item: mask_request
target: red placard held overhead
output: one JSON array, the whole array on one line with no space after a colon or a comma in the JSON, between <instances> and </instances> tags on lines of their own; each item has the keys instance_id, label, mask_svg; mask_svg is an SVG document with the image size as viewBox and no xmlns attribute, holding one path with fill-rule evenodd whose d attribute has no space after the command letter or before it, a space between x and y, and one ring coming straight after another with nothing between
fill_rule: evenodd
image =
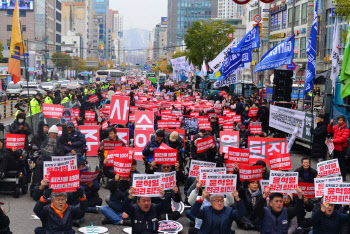
<instances>
[{"instance_id":1,"label":"red placard held overhead","mask_svg":"<svg viewBox=\"0 0 350 234\"><path fill-rule=\"evenodd\" d=\"M129 108L130 98L128 95L127 97L123 96L112 96L111 101L111 106L109 118L109 122L112 124L127 124L128 122Z\"/></svg>"},{"instance_id":2,"label":"red placard held overhead","mask_svg":"<svg viewBox=\"0 0 350 234\"><path fill-rule=\"evenodd\" d=\"M80 187L80 183L79 170L74 170L72 171L52 171L50 174L49 181L50 181L49 185L52 190L53 188L53 192L74 192Z\"/></svg>"},{"instance_id":3,"label":"red placard held overhead","mask_svg":"<svg viewBox=\"0 0 350 234\"><path fill-rule=\"evenodd\" d=\"M135 114L135 131L136 129L145 130L154 130L154 113L151 111L136 111Z\"/></svg>"},{"instance_id":4,"label":"red placard held overhead","mask_svg":"<svg viewBox=\"0 0 350 234\"><path fill-rule=\"evenodd\" d=\"M202 129L207 130L211 130L211 123L208 121L199 121L198 124L198 129L200 130Z\"/></svg>"},{"instance_id":5,"label":"red placard held overhead","mask_svg":"<svg viewBox=\"0 0 350 234\"><path fill-rule=\"evenodd\" d=\"M87 183L91 182L97 178L100 172L101 171L97 171L95 172L82 172L80 176L80 183Z\"/></svg>"},{"instance_id":6,"label":"red placard held overhead","mask_svg":"<svg viewBox=\"0 0 350 234\"><path fill-rule=\"evenodd\" d=\"M154 149L154 161L158 164L175 165L177 161L177 150L175 149Z\"/></svg>"},{"instance_id":7,"label":"red placard held overhead","mask_svg":"<svg viewBox=\"0 0 350 234\"><path fill-rule=\"evenodd\" d=\"M88 120L95 120L95 115L97 114L93 111L85 111L85 119Z\"/></svg>"},{"instance_id":8,"label":"red placard held overhead","mask_svg":"<svg viewBox=\"0 0 350 234\"><path fill-rule=\"evenodd\" d=\"M84 134L85 136L87 147L87 156L97 156L98 151L99 147L99 126L95 125L97 126L79 126L79 128L80 132Z\"/></svg>"},{"instance_id":9,"label":"red placard held overhead","mask_svg":"<svg viewBox=\"0 0 350 234\"><path fill-rule=\"evenodd\" d=\"M231 147L239 148L239 132L237 131L220 131L220 154L229 152L228 151L228 148Z\"/></svg>"},{"instance_id":10,"label":"red placard held overhead","mask_svg":"<svg viewBox=\"0 0 350 234\"><path fill-rule=\"evenodd\" d=\"M97 126L97 123L99 122L95 121L86 121L88 120L84 121L84 126Z\"/></svg>"},{"instance_id":11,"label":"red placard held overhead","mask_svg":"<svg viewBox=\"0 0 350 234\"><path fill-rule=\"evenodd\" d=\"M24 149L25 144L25 140L26 136L25 134L16 134L6 133L6 148L9 149Z\"/></svg>"},{"instance_id":12,"label":"red placard held overhead","mask_svg":"<svg viewBox=\"0 0 350 234\"><path fill-rule=\"evenodd\" d=\"M117 146L118 147L122 147L123 146L123 142L121 141L103 141L103 150L115 150Z\"/></svg>"},{"instance_id":13,"label":"red placard held overhead","mask_svg":"<svg viewBox=\"0 0 350 234\"><path fill-rule=\"evenodd\" d=\"M242 181L248 180L249 181L258 181L262 179L263 174L263 170L262 165L254 166L244 165L240 165L239 168L239 180Z\"/></svg>"},{"instance_id":14,"label":"red placard held overhead","mask_svg":"<svg viewBox=\"0 0 350 234\"><path fill-rule=\"evenodd\" d=\"M89 97L89 102L91 103L95 103L99 101L99 99L97 95L96 95Z\"/></svg>"},{"instance_id":15,"label":"red placard held overhead","mask_svg":"<svg viewBox=\"0 0 350 234\"><path fill-rule=\"evenodd\" d=\"M290 170L292 169L291 164L291 160L289 152L288 154L277 154L269 157L270 167L271 170Z\"/></svg>"},{"instance_id":16,"label":"red placard held overhead","mask_svg":"<svg viewBox=\"0 0 350 234\"><path fill-rule=\"evenodd\" d=\"M238 165L244 164L248 165L249 163L249 149L244 149L232 147L230 147L228 148L228 152L225 156L227 155L227 161L230 163L235 163L240 164Z\"/></svg>"},{"instance_id":17,"label":"red placard held overhead","mask_svg":"<svg viewBox=\"0 0 350 234\"><path fill-rule=\"evenodd\" d=\"M108 128L108 121L104 121L102 124L102 130L104 130Z\"/></svg>"},{"instance_id":18,"label":"red placard held overhead","mask_svg":"<svg viewBox=\"0 0 350 234\"><path fill-rule=\"evenodd\" d=\"M51 104L44 103L42 107L42 113L44 114L44 118L50 118L57 119L61 119L63 114L64 108L64 106L63 105L59 105Z\"/></svg>"},{"instance_id":19,"label":"red placard held overhead","mask_svg":"<svg viewBox=\"0 0 350 234\"><path fill-rule=\"evenodd\" d=\"M118 138L122 140L126 145L129 145L129 136L130 132L128 131L131 131L127 128L117 128L117 134Z\"/></svg>"},{"instance_id":20,"label":"red placard held overhead","mask_svg":"<svg viewBox=\"0 0 350 234\"><path fill-rule=\"evenodd\" d=\"M198 139L196 145L197 149L197 153L201 153L206 151L211 148L213 148L214 145L215 147L215 142L213 136L210 137L202 139Z\"/></svg>"}]
</instances>

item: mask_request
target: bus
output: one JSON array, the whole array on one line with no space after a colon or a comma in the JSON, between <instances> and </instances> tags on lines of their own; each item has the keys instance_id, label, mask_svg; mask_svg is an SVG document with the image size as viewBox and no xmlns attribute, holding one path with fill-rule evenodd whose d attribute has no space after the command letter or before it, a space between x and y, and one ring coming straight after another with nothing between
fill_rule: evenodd
<instances>
[{"instance_id":1,"label":"bus","mask_svg":"<svg viewBox=\"0 0 350 234\"><path fill-rule=\"evenodd\" d=\"M109 81L110 82L113 84L116 83L120 83L121 77L126 75L121 71L119 70L98 70L96 73L96 83L105 82Z\"/></svg>"},{"instance_id":2,"label":"bus","mask_svg":"<svg viewBox=\"0 0 350 234\"><path fill-rule=\"evenodd\" d=\"M147 79L151 81L153 82L151 83L156 83L157 81L157 77L156 73L148 73L146 76Z\"/></svg>"}]
</instances>

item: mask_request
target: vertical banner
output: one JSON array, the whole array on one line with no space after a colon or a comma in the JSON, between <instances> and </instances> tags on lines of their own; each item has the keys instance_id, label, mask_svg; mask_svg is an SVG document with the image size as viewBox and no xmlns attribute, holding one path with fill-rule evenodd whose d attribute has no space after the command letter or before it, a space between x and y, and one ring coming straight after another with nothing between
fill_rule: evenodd
<instances>
[{"instance_id":1,"label":"vertical banner","mask_svg":"<svg viewBox=\"0 0 350 234\"><path fill-rule=\"evenodd\" d=\"M109 118L109 122L112 124L126 124L128 123L129 107L130 102L130 98L128 95L127 97L123 96L117 96L113 95L111 99L111 106Z\"/></svg>"},{"instance_id":2,"label":"vertical banner","mask_svg":"<svg viewBox=\"0 0 350 234\"><path fill-rule=\"evenodd\" d=\"M99 126L79 126L79 129L81 133L85 135L86 143L87 147L87 151L86 155L89 156L97 156L99 147Z\"/></svg>"},{"instance_id":3,"label":"vertical banner","mask_svg":"<svg viewBox=\"0 0 350 234\"><path fill-rule=\"evenodd\" d=\"M145 130L139 130L135 129L134 147L135 149L135 159L138 160L142 160L143 157L142 152L147 143L150 141L152 135L154 135L154 131L153 130L149 130L143 131Z\"/></svg>"}]
</instances>

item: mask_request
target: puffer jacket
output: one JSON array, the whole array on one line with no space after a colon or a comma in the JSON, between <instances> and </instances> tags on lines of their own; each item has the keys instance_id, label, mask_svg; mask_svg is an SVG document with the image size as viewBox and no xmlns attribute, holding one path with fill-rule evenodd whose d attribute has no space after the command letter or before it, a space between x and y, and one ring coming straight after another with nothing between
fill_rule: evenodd
<instances>
[{"instance_id":1,"label":"puffer jacket","mask_svg":"<svg viewBox=\"0 0 350 234\"><path fill-rule=\"evenodd\" d=\"M64 145L64 149L65 153L69 153L70 152L73 150L77 153L81 153L83 150L83 146L85 145L86 141L84 136L80 131L74 130L69 134L69 135ZM68 142L71 142L71 145L68 144Z\"/></svg>"},{"instance_id":2,"label":"puffer jacket","mask_svg":"<svg viewBox=\"0 0 350 234\"><path fill-rule=\"evenodd\" d=\"M143 156L145 156L147 157L149 162L152 162L154 159L154 149L156 149L164 142L164 138L161 142L158 142L156 141L154 136L152 136L150 141L149 141L145 147L142 152Z\"/></svg>"},{"instance_id":3,"label":"puffer jacket","mask_svg":"<svg viewBox=\"0 0 350 234\"><path fill-rule=\"evenodd\" d=\"M327 151L327 147L325 143L325 142L327 135L327 123L325 121L317 123L317 127L314 129L311 128L311 134L314 136L312 144L312 152L311 156L315 158L325 158Z\"/></svg>"},{"instance_id":4,"label":"puffer jacket","mask_svg":"<svg viewBox=\"0 0 350 234\"><path fill-rule=\"evenodd\" d=\"M54 151L52 155L46 155L44 151L43 150L47 145L49 141L49 137L47 133L46 135L43 130L44 122L42 121L39 122L38 130L38 134L42 142L40 149L42 149L42 153L44 158L46 157L55 156L63 156L64 154L63 150L63 146L68 138L68 131L66 125L63 125L62 128L62 135L57 137L56 146L56 148L55 153Z\"/></svg>"},{"instance_id":5,"label":"puffer jacket","mask_svg":"<svg viewBox=\"0 0 350 234\"><path fill-rule=\"evenodd\" d=\"M335 150L340 151L347 147L347 141L349 137L349 130L346 123L341 126L337 125L333 126L330 124L328 125L327 130L328 133L332 133L334 134L333 139Z\"/></svg>"}]
</instances>

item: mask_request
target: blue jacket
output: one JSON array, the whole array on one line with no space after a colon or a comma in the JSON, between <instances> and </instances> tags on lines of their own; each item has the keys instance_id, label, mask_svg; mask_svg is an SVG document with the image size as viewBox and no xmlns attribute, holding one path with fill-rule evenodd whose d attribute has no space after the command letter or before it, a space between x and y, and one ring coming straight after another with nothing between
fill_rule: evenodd
<instances>
[{"instance_id":1,"label":"blue jacket","mask_svg":"<svg viewBox=\"0 0 350 234\"><path fill-rule=\"evenodd\" d=\"M83 150L84 145L85 147L86 142L85 137L80 131L74 130L69 134L69 135L64 145L64 149L65 153L68 153L72 151L73 150L75 150L76 153L81 153ZM71 145L68 144L69 140L71 143Z\"/></svg>"},{"instance_id":2,"label":"blue jacket","mask_svg":"<svg viewBox=\"0 0 350 234\"><path fill-rule=\"evenodd\" d=\"M320 208L313 212L312 216L313 230L313 234L333 234L340 233L340 229L343 223L350 223L350 213L348 214L343 214L338 210L334 210L331 216L327 216L326 214L322 212Z\"/></svg>"},{"instance_id":3,"label":"blue jacket","mask_svg":"<svg viewBox=\"0 0 350 234\"><path fill-rule=\"evenodd\" d=\"M152 162L154 160L154 149L158 148L164 141L158 142L156 141L154 136L153 135L150 141L149 141L145 147L142 152L143 156L145 156L147 157L149 162ZM150 150L151 147L153 150Z\"/></svg>"},{"instance_id":4,"label":"blue jacket","mask_svg":"<svg viewBox=\"0 0 350 234\"><path fill-rule=\"evenodd\" d=\"M244 204L242 200L237 203L237 211L231 207L224 207L221 211L217 211L212 208L212 206L207 206L201 209L200 209L202 204L197 201L191 208L191 214L196 217L203 220L202 225L198 233L201 234L210 233L231 234L231 226L233 221L240 219L246 214L246 210Z\"/></svg>"},{"instance_id":5,"label":"blue jacket","mask_svg":"<svg viewBox=\"0 0 350 234\"><path fill-rule=\"evenodd\" d=\"M107 186L107 189L109 189L111 193L110 197L109 206L111 208L116 212L122 212L122 205L126 197L127 199L128 195L128 189L124 191L121 190L118 182L113 179L114 180L111 180Z\"/></svg>"},{"instance_id":6,"label":"blue jacket","mask_svg":"<svg viewBox=\"0 0 350 234\"><path fill-rule=\"evenodd\" d=\"M95 197L96 193L100 190L100 187L98 179L94 179L92 182L92 187L90 187L86 184L84 183L80 183L80 187L84 189L84 192L88 200L94 197Z\"/></svg>"}]
</instances>

